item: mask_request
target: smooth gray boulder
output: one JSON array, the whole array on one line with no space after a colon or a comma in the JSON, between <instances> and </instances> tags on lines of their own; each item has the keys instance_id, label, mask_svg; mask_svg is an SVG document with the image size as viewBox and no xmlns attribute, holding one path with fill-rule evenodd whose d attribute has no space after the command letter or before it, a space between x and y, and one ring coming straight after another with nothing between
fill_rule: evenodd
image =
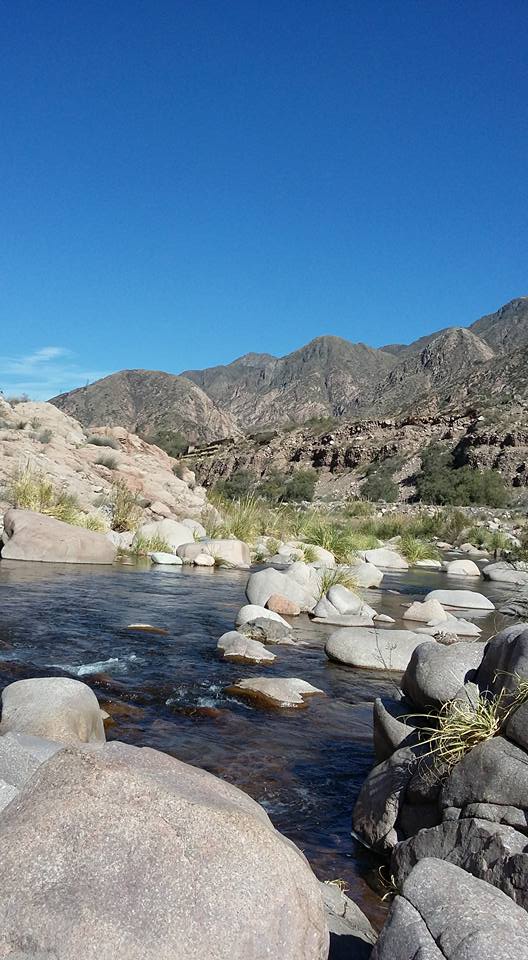
<instances>
[{"instance_id":1,"label":"smooth gray boulder","mask_svg":"<svg viewBox=\"0 0 528 960\"><path fill-rule=\"evenodd\" d=\"M400 672L405 670L415 648L424 643L424 637L411 631L386 629L373 627L343 627L331 634L326 643L325 652L328 658L349 666L378 670ZM433 643L436 641L430 640L425 642Z\"/></svg>"},{"instance_id":2,"label":"smooth gray boulder","mask_svg":"<svg viewBox=\"0 0 528 960\"><path fill-rule=\"evenodd\" d=\"M329 938L320 886L301 852L275 830L263 809L244 793L208 773L153 750L113 742L97 750L68 748L54 755L0 817L3 895L0 899L0 955L10 956L24 950L63 960L192 960L213 957L217 960L327 960Z\"/></svg>"},{"instance_id":3,"label":"smooth gray boulder","mask_svg":"<svg viewBox=\"0 0 528 960\"><path fill-rule=\"evenodd\" d=\"M419 830L415 835L397 845L393 850L391 862L391 874L399 888L419 860L430 857L447 861L500 889L526 910L528 903L528 838L512 827L487 820L463 817L457 821L447 821L426 829Z\"/></svg>"},{"instance_id":4,"label":"smooth gray boulder","mask_svg":"<svg viewBox=\"0 0 528 960\"><path fill-rule=\"evenodd\" d=\"M366 561L373 564L378 567L399 570L406 570L410 567L408 561L396 551L386 548L381 547L365 551L365 557Z\"/></svg>"},{"instance_id":5,"label":"smooth gray boulder","mask_svg":"<svg viewBox=\"0 0 528 960\"><path fill-rule=\"evenodd\" d=\"M509 583L516 585L528 585L528 570L524 569L519 569L515 563L509 563L506 561L497 561L499 562L489 563L483 567L482 572L484 578L493 581Z\"/></svg>"},{"instance_id":6,"label":"smooth gray boulder","mask_svg":"<svg viewBox=\"0 0 528 960\"><path fill-rule=\"evenodd\" d=\"M206 538L207 534L205 527L198 521L192 518L186 518L180 521L181 525L188 528L191 532L193 536L193 539L200 538Z\"/></svg>"},{"instance_id":7,"label":"smooth gray boulder","mask_svg":"<svg viewBox=\"0 0 528 960\"><path fill-rule=\"evenodd\" d=\"M155 551L148 554L153 562L158 565L170 565L181 566L182 562L181 558L174 554L161 551Z\"/></svg>"},{"instance_id":8,"label":"smooth gray boulder","mask_svg":"<svg viewBox=\"0 0 528 960\"><path fill-rule=\"evenodd\" d=\"M246 623L254 621L257 619L268 619L282 624L290 632L291 626L281 615L274 612L261 605L253 604L246 604L237 613L235 621L235 626L240 626Z\"/></svg>"},{"instance_id":9,"label":"smooth gray boulder","mask_svg":"<svg viewBox=\"0 0 528 960\"><path fill-rule=\"evenodd\" d=\"M426 602L415 601L407 608L403 614L403 619L413 620L412 621L428 623L433 620L442 620L446 618L446 613L442 605L436 600L433 599Z\"/></svg>"},{"instance_id":10,"label":"smooth gray boulder","mask_svg":"<svg viewBox=\"0 0 528 960\"><path fill-rule=\"evenodd\" d=\"M401 807L404 801L405 791L416 766L416 755L410 747L403 747L394 752L391 757L373 768L362 785L353 813L353 828L358 837L367 845L382 850L392 848L398 839L395 827Z\"/></svg>"},{"instance_id":11,"label":"smooth gray boulder","mask_svg":"<svg viewBox=\"0 0 528 960\"><path fill-rule=\"evenodd\" d=\"M4 515L3 547L1 552L2 560L88 564L113 564L118 549L105 535L63 522L52 517L26 510L10 509Z\"/></svg>"},{"instance_id":12,"label":"smooth gray boulder","mask_svg":"<svg viewBox=\"0 0 528 960\"><path fill-rule=\"evenodd\" d=\"M273 594L278 594L285 597L298 605L302 611L309 612L315 607L318 598L315 592L299 582L287 572L283 572L270 568L250 574L246 588L246 593L249 603L264 606Z\"/></svg>"},{"instance_id":13,"label":"smooth gray boulder","mask_svg":"<svg viewBox=\"0 0 528 960\"><path fill-rule=\"evenodd\" d=\"M90 687L76 679L60 677L29 679L16 681L3 689L1 698L2 708L0 727L0 735L12 731L63 743L96 742L106 742L101 711L96 697Z\"/></svg>"},{"instance_id":14,"label":"smooth gray boulder","mask_svg":"<svg viewBox=\"0 0 528 960\"><path fill-rule=\"evenodd\" d=\"M515 691L518 685L518 677L528 679L528 624L517 624L504 629L487 643L478 676L478 685L481 690L496 693L503 689Z\"/></svg>"},{"instance_id":15,"label":"smooth gray boulder","mask_svg":"<svg viewBox=\"0 0 528 960\"><path fill-rule=\"evenodd\" d=\"M480 570L476 563L469 559L458 559L447 562L445 570L447 577L467 577L480 578Z\"/></svg>"},{"instance_id":16,"label":"smooth gray boulder","mask_svg":"<svg viewBox=\"0 0 528 960\"><path fill-rule=\"evenodd\" d=\"M487 803L513 806L524 810L528 809L528 757L524 750L502 737L497 736L478 744L454 766L442 789L441 804L443 808L455 807L462 808L471 803Z\"/></svg>"},{"instance_id":17,"label":"smooth gray boulder","mask_svg":"<svg viewBox=\"0 0 528 960\"><path fill-rule=\"evenodd\" d=\"M19 790L30 779L39 767L58 751L64 748L62 744L39 737L12 732L0 736L0 779Z\"/></svg>"},{"instance_id":18,"label":"smooth gray boulder","mask_svg":"<svg viewBox=\"0 0 528 960\"><path fill-rule=\"evenodd\" d=\"M231 660L237 662L245 662L255 664L261 664L272 663L276 658L275 654L266 648L263 643L252 639L236 631L229 631L220 637L216 646L220 650L225 660Z\"/></svg>"},{"instance_id":19,"label":"smooth gray boulder","mask_svg":"<svg viewBox=\"0 0 528 960\"><path fill-rule=\"evenodd\" d=\"M445 607L465 609L491 610L495 609L494 604L485 596L475 591L465 590L433 590L425 596L425 602L435 598Z\"/></svg>"},{"instance_id":20,"label":"smooth gray boulder","mask_svg":"<svg viewBox=\"0 0 528 960\"><path fill-rule=\"evenodd\" d=\"M197 558L203 555L208 555L217 560L227 567L242 569L249 569L251 561L251 554L249 546L242 541L234 539L210 539L190 543L185 541L177 549L177 555L185 562L195 562Z\"/></svg>"},{"instance_id":21,"label":"smooth gray boulder","mask_svg":"<svg viewBox=\"0 0 528 960\"><path fill-rule=\"evenodd\" d=\"M174 552L182 545L194 542L193 533L188 526L177 520L170 518L164 518L159 520L153 520L143 524L138 528L135 539L136 542L139 538L148 539L159 538L166 542Z\"/></svg>"},{"instance_id":22,"label":"smooth gray boulder","mask_svg":"<svg viewBox=\"0 0 528 960\"><path fill-rule=\"evenodd\" d=\"M404 701L391 698L376 698L373 705L373 740L376 759L378 763L388 759L414 732L414 727L406 722L406 718L413 712L413 707Z\"/></svg>"},{"instance_id":23,"label":"smooth gray boulder","mask_svg":"<svg viewBox=\"0 0 528 960\"><path fill-rule=\"evenodd\" d=\"M484 645L471 642L460 642L449 646L425 641L414 649L402 680L402 689L406 696L418 707L425 708L438 707L454 698L462 686L467 682L472 682L481 663L484 652Z\"/></svg>"},{"instance_id":24,"label":"smooth gray boulder","mask_svg":"<svg viewBox=\"0 0 528 960\"><path fill-rule=\"evenodd\" d=\"M400 894L392 903L388 918L372 953L371 960L500 960L528 960L528 915L500 890L445 861L428 858L419 861L405 881Z\"/></svg>"},{"instance_id":25,"label":"smooth gray boulder","mask_svg":"<svg viewBox=\"0 0 528 960\"><path fill-rule=\"evenodd\" d=\"M357 587L368 588L377 588L382 582L384 575L382 571L372 563L364 561L350 567L351 573Z\"/></svg>"},{"instance_id":26,"label":"smooth gray boulder","mask_svg":"<svg viewBox=\"0 0 528 960\"><path fill-rule=\"evenodd\" d=\"M341 584L335 584L328 590L327 597L328 601L334 606L340 615L355 614L372 617L376 611L363 601L360 596Z\"/></svg>"}]
</instances>

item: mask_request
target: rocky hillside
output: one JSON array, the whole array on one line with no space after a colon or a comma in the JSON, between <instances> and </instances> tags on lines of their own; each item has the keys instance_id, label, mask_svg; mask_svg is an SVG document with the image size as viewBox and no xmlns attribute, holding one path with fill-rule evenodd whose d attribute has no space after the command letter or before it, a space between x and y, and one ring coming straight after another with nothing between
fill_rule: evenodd
<instances>
[{"instance_id":1,"label":"rocky hillside","mask_svg":"<svg viewBox=\"0 0 528 960\"><path fill-rule=\"evenodd\" d=\"M105 505L111 494L114 481L122 478L130 489L138 494L145 518L166 516L199 517L205 502L205 491L195 484L194 477L188 471L181 473L184 479L175 476L173 469L175 461L159 448L149 444L123 428L98 429L94 434L107 440L112 446L101 446L91 442L80 423L48 403L21 403L13 407L0 399L0 513L12 504L9 488L15 475L28 470L34 475L40 474L58 490L74 495L81 511L105 519Z\"/></svg>"},{"instance_id":2,"label":"rocky hillside","mask_svg":"<svg viewBox=\"0 0 528 960\"><path fill-rule=\"evenodd\" d=\"M479 319L468 328L447 327L407 345L393 344L379 350L334 336L322 336L280 359L269 354L248 354L228 364L201 370L189 370L178 376L157 371L131 370L118 373L55 398L51 402L86 425L120 425L141 435L154 436L161 428L181 433L191 444L197 445L257 430L302 424L313 419L394 416L414 407L417 398L431 410L443 409L451 396L462 397L466 384L477 383L482 373L493 395L501 392L504 386L511 392L512 384L505 381L505 357L510 357L518 376L522 373L513 353L528 346L528 297L515 299L492 314Z\"/></svg>"},{"instance_id":3,"label":"rocky hillside","mask_svg":"<svg viewBox=\"0 0 528 960\"><path fill-rule=\"evenodd\" d=\"M228 413L224 412L196 385L181 377L157 371L135 370L126 370L53 398L50 402L64 412L76 418L84 427L99 426L122 426L134 433L153 436L158 430L166 428L180 432L192 443L199 443L212 438L222 438L238 433L236 422Z\"/></svg>"}]
</instances>

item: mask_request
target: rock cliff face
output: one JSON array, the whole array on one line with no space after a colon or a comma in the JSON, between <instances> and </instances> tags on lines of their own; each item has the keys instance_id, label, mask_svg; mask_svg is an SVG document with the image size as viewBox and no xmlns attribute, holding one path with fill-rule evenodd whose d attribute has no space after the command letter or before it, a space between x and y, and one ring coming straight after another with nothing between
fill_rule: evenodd
<instances>
[{"instance_id":1,"label":"rock cliff face","mask_svg":"<svg viewBox=\"0 0 528 960\"><path fill-rule=\"evenodd\" d=\"M63 490L77 498L81 510L90 513L97 512L111 492L113 481L123 479L129 488L137 493L146 515L199 516L205 502L205 491L194 484L194 478L190 473L187 480L182 480L173 473L175 461L162 450L120 427L96 430L96 434L106 436L116 449L87 442L87 436L80 423L48 403L21 403L13 407L0 399L0 508L4 510L10 505L8 489L14 474L29 467L32 472L42 474L59 490Z\"/></svg>"}]
</instances>

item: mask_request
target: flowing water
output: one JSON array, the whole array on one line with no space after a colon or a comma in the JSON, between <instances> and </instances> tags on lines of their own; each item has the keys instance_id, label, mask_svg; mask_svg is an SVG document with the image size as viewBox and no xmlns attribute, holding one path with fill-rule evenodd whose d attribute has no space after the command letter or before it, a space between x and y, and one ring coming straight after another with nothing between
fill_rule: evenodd
<instances>
[{"instance_id":1,"label":"flowing water","mask_svg":"<svg viewBox=\"0 0 528 960\"><path fill-rule=\"evenodd\" d=\"M216 642L222 633L232 628L236 613L245 600L246 572L133 566L93 567L1 561L0 566L0 684L31 676L62 675L77 677L90 685L111 717L106 736L160 749L215 773L245 790L265 807L276 827L299 845L321 879L343 879L351 895L378 926L386 909L373 889L380 862L351 837L351 812L358 790L373 761L371 737L371 703L377 695L391 695L397 678L380 672L361 671L328 662L321 647L331 628L311 623L305 615L295 619L294 636L307 645L274 647L277 658L272 666L258 667L223 662L216 653ZM224 689L239 678L261 675L298 676L325 690L326 697L314 697L305 711L268 710L225 696ZM382 590L368 590L368 602L380 612L400 617L403 605L435 588L469 588L469 580L455 581L428 570L385 575ZM473 587L497 601L512 593L498 585L478 582ZM496 614L479 619L486 638L504 624ZM147 623L168 631L165 635L129 630L133 623Z\"/></svg>"}]
</instances>

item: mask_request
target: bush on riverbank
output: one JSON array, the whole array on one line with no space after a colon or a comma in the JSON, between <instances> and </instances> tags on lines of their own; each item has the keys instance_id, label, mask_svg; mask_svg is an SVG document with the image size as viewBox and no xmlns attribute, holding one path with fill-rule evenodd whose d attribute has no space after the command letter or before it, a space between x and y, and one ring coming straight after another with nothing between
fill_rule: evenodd
<instances>
[{"instance_id":1,"label":"bush on riverbank","mask_svg":"<svg viewBox=\"0 0 528 960\"><path fill-rule=\"evenodd\" d=\"M8 500L15 508L40 513L55 518L71 525L78 526L97 532L103 532L108 528L102 517L95 514L90 515L83 512L76 496L62 489L57 489L52 481L39 472L32 469L31 465L27 464L16 469L10 481L5 489L5 495Z\"/></svg>"}]
</instances>

